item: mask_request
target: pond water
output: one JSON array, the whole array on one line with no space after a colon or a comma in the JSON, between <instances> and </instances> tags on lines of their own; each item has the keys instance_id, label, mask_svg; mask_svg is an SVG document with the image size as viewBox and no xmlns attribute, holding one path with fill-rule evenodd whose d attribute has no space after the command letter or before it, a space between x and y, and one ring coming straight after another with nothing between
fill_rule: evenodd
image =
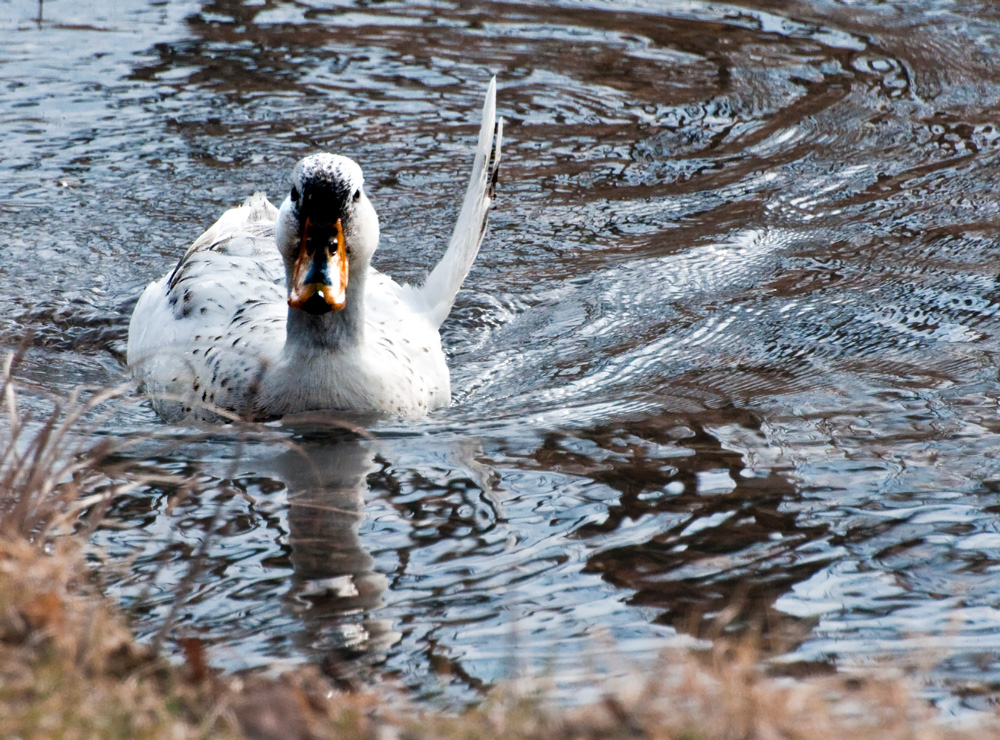
<instances>
[{"instance_id":1,"label":"pond water","mask_svg":"<svg viewBox=\"0 0 1000 740\"><path fill-rule=\"evenodd\" d=\"M367 437L297 420L258 427L168 427L134 391L97 430L121 438L137 464L188 476L190 485L149 484L116 502L94 540L109 590L132 611L139 633L178 656L182 638L203 639L212 664L229 669L314 663L331 673L399 683L421 698L461 704L501 679L527 670L575 688L678 642L761 624L777 662L849 670L893 657L931 669L927 692L948 712L991 706L1000 684L1000 456L1000 7L984 0L758 2L366 2L13 0L0 7L0 343L29 349L18 370L28 411L78 386L121 384L128 316L144 284L168 271L186 246L224 210L258 189L280 201L292 163L319 148L348 154L361 163L384 228L376 266L400 280L418 281L441 253L459 206L486 84L496 73L506 133L500 190L486 242L444 332L453 374L454 405L423 420L360 419Z\"/></svg>"}]
</instances>

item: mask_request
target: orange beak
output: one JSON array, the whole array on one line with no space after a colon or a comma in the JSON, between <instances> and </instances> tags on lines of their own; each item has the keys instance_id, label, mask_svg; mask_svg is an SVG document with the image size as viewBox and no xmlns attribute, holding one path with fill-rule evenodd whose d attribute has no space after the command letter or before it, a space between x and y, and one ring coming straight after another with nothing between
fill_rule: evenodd
<instances>
[{"instance_id":1,"label":"orange beak","mask_svg":"<svg viewBox=\"0 0 1000 740\"><path fill-rule=\"evenodd\" d=\"M292 284L287 305L317 315L343 309L346 304L346 292L348 281L348 264L346 248L341 220L337 220L334 225L336 248L331 250L333 239L321 232L331 227L315 225L307 218L304 226L298 255L294 264ZM311 240L317 244L310 244L310 231L319 232L319 238Z\"/></svg>"}]
</instances>

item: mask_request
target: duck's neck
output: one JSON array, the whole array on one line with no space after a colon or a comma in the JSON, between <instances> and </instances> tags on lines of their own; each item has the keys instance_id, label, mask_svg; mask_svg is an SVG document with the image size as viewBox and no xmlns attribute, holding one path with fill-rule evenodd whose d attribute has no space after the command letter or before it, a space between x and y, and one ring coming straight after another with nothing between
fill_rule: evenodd
<instances>
[{"instance_id":1,"label":"duck's neck","mask_svg":"<svg viewBox=\"0 0 1000 740\"><path fill-rule=\"evenodd\" d=\"M346 294L346 303L343 309L320 315L313 315L289 306L287 318L286 349L294 352L323 350L332 351L349 349L360 345L363 341L365 310L365 286L368 269L351 271Z\"/></svg>"}]
</instances>

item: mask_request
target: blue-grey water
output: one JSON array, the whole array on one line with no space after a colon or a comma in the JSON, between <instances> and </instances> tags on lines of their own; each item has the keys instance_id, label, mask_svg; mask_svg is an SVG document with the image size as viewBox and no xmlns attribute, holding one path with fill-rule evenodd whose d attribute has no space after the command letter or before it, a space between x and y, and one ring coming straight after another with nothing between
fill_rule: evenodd
<instances>
[{"instance_id":1,"label":"blue-grey water","mask_svg":"<svg viewBox=\"0 0 1000 740\"><path fill-rule=\"evenodd\" d=\"M123 347L133 302L223 210L261 188L280 201L292 163L318 148L344 153L361 162L384 229L376 266L401 280L418 280L442 252L460 202L486 84L495 73L507 129L500 192L483 250L444 332L453 374L454 406L420 421L364 420L371 440L298 422L207 429L165 425L133 391L97 431L118 437L138 466L182 475L187 485L149 483L117 501L93 541L108 590L131 611L139 635L152 641L169 617L163 648L176 655L179 638L201 638L214 665L230 669L315 664L333 674L400 683L419 697L462 703L505 677L527 670L578 687L669 646L718 632L762 629L775 663L851 671L891 658L928 669L927 692L946 712L991 705L1000 674L1000 6L968 0L761 2L368 2L7 0L0 10L0 344L29 349L19 368L22 410L42 412L50 395L124 382Z\"/></svg>"}]
</instances>

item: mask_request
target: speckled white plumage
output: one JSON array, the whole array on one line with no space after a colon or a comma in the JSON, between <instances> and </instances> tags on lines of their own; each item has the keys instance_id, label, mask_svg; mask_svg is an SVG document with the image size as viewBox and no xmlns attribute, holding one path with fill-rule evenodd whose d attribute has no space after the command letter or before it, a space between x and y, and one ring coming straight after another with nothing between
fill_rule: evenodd
<instances>
[{"instance_id":1,"label":"speckled white plumage","mask_svg":"<svg viewBox=\"0 0 1000 740\"><path fill-rule=\"evenodd\" d=\"M378 219L364 192L361 169L348 158L324 154L306 158L295 167L292 194L276 209L260 192L226 213L190 247L172 272L148 286L138 301L130 323L127 354L130 371L151 398L156 411L169 420L191 415L203 418L234 417L253 420L273 419L291 413L329 409L381 412L404 416L419 416L450 403L450 378L438 331L478 251L484 233L497 173L503 122L495 123L495 79L488 89L471 178L455 230L445 255L421 287L401 286L369 265L379 239ZM306 251L307 210L320 200L338 203L349 270L344 308L315 315L292 306L294 262Z\"/></svg>"}]
</instances>

